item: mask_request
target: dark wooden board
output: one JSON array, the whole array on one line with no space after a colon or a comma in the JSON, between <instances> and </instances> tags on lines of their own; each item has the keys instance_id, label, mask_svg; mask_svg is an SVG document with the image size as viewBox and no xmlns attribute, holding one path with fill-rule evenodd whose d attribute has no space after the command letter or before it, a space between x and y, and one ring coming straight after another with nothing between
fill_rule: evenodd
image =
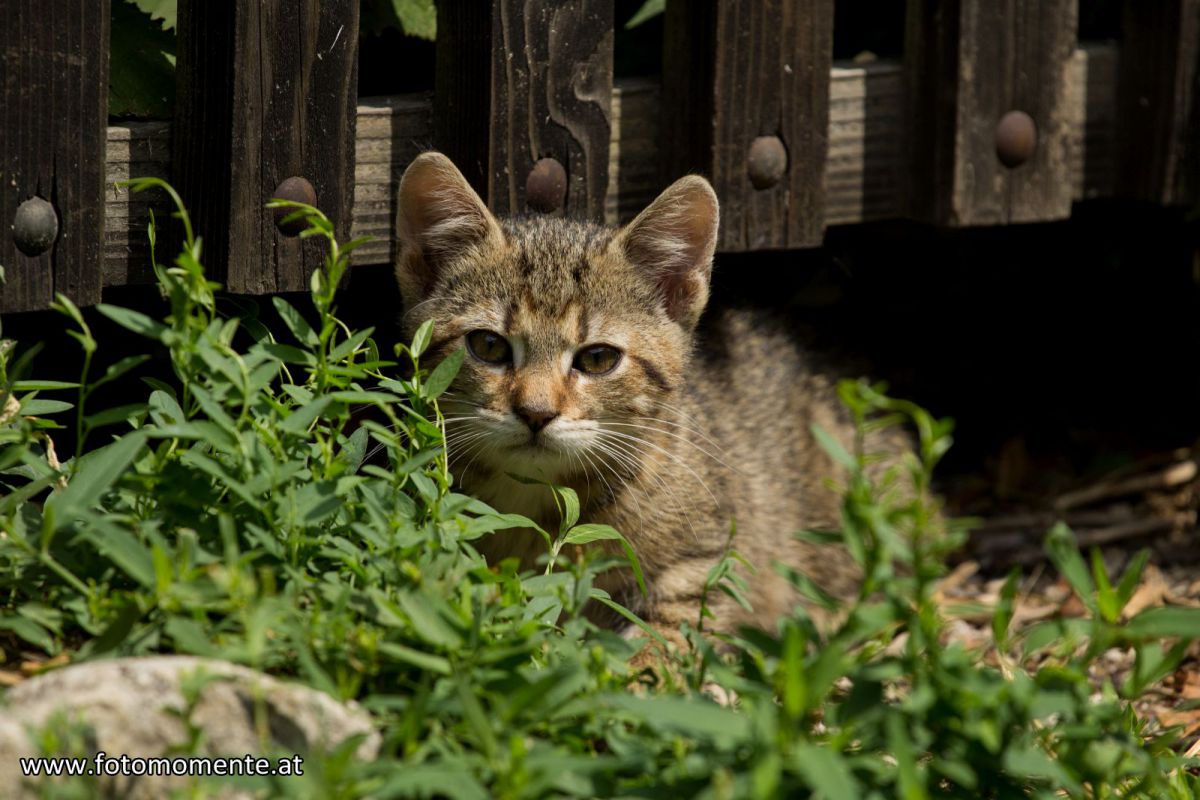
<instances>
[{"instance_id":1,"label":"dark wooden board","mask_svg":"<svg viewBox=\"0 0 1200 800\"><path fill-rule=\"evenodd\" d=\"M104 216L104 168L108 86L109 0L5 0L0 32L0 172L0 262L7 280L0 288L0 313L47 307L56 292L62 292L80 305L95 303L100 299ZM52 203L58 217L58 236L51 248L36 258L23 255L14 244L11 227L18 206L33 195Z\"/></svg>"},{"instance_id":2,"label":"dark wooden board","mask_svg":"<svg viewBox=\"0 0 1200 800\"><path fill-rule=\"evenodd\" d=\"M1122 24L1123 31L1119 81L1118 145L1120 158L1118 191L1125 196L1167 204L1191 204L1200 200L1200 0L1125 0Z\"/></svg>"},{"instance_id":3,"label":"dark wooden board","mask_svg":"<svg viewBox=\"0 0 1200 800\"><path fill-rule=\"evenodd\" d=\"M351 223L357 90L359 0L238 0L234 1L180 0L178 21L177 102L172 138L173 176L205 242L205 261L211 275L235 292L260 293L307 289L310 273L321 264L324 252L321 242L287 237L275 230L272 213L263 207L283 180L295 176L305 177L315 188L318 207L333 220L339 238L348 238Z\"/></svg>"},{"instance_id":4,"label":"dark wooden board","mask_svg":"<svg viewBox=\"0 0 1200 800\"><path fill-rule=\"evenodd\" d=\"M722 204L721 250L738 250L815 246L821 244L824 228L825 169L828 140L828 109L834 8L832 0L795 3L778 0L738 0L698 3L668 0L663 73L663 146L668 180L695 171L711 178ZM786 153L786 165L778 182L757 189L752 181L749 156L752 143L759 137L778 137Z\"/></svg>"},{"instance_id":5,"label":"dark wooden board","mask_svg":"<svg viewBox=\"0 0 1200 800\"><path fill-rule=\"evenodd\" d=\"M911 156L908 212L912 217L948 225L985 225L1066 218L1070 213L1071 195L1070 113L1066 102L1077 35L1077 0L909 0L905 54L908 101L907 148ZM1016 168L1003 165L996 153L996 128L1002 117L1014 109L1031 115L1037 127L1037 147L1030 159Z\"/></svg>"},{"instance_id":6,"label":"dark wooden board","mask_svg":"<svg viewBox=\"0 0 1200 800\"><path fill-rule=\"evenodd\" d=\"M438 62L434 109L435 146L453 159L498 213L526 213L526 181L536 160L554 157L566 170L567 192L562 213L577 218L602 220L607 186L611 127L613 0L450 0L439 4Z\"/></svg>"}]
</instances>

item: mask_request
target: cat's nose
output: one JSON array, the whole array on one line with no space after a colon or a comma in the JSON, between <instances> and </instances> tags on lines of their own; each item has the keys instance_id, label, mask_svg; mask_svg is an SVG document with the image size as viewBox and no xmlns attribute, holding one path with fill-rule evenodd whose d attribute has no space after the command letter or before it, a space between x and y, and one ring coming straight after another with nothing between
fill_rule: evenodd
<instances>
[{"instance_id":1,"label":"cat's nose","mask_svg":"<svg viewBox=\"0 0 1200 800\"><path fill-rule=\"evenodd\" d=\"M514 408L515 414L523 420L533 433L537 433L559 415L558 411L548 406L528 406L522 405Z\"/></svg>"}]
</instances>

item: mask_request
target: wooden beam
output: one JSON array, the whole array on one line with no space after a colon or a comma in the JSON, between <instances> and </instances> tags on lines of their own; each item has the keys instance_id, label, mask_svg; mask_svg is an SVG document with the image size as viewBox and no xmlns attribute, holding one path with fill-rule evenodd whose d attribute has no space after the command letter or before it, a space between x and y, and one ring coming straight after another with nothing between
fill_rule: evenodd
<instances>
[{"instance_id":1,"label":"wooden beam","mask_svg":"<svg viewBox=\"0 0 1200 800\"><path fill-rule=\"evenodd\" d=\"M603 217L608 174L612 84L613 0L449 0L438 4L439 32L434 113L435 145L452 157L497 213L519 213L528 209L598 220Z\"/></svg>"},{"instance_id":2,"label":"wooden beam","mask_svg":"<svg viewBox=\"0 0 1200 800\"><path fill-rule=\"evenodd\" d=\"M227 0L180 0L178 20L177 96L172 145L174 179L206 244L205 255L212 275L233 291L256 293L303 290L323 257L321 243L288 237L275 228L272 213L263 207L287 178L302 177L314 188L316 203L334 222L339 235L349 235L353 189L359 0Z\"/></svg>"},{"instance_id":3,"label":"wooden beam","mask_svg":"<svg viewBox=\"0 0 1200 800\"><path fill-rule=\"evenodd\" d=\"M1117 134L1120 152L1119 190L1121 195L1166 204L1196 203L1200 198L1200 0L1125 0L1119 86L1120 125Z\"/></svg>"},{"instance_id":4,"label":"wooden beam","mask_svg":"<svg viewBox=\"0 0 1200 800\"><path fill-rule=\"evenodd\" d=\"M826 185L825 224L842 225L902 217L909 188L907 181L908 160L903 141L905 101L902 66L891 61L866 65L840 64L831 70ZM428 94L363 99L358 109L352 236L374 237L354 254L355 264L382 264L391 261L396 187L404 168L433 139L433 105ZM162 220L168 212L160 197L132 196L114 183L136 175L170 176L169 125L159 121L108 127L106 233L104 259L105 286L150 282L145 229L150 208ZM1071 157L1068 186L1073 200L1113 197L1115 190L1115 136L1118 50L1112 45L1091 45L1074 53L1067 103ZM613 92L608 191L605 198L605 222L613 225L628 221L665 187L660 165L661 86L656 80L640 78L618 82Z\"/></svg>"},{"instance_id":5,"label":"wooden beam","mask_svg":"<svg viewBox=\"0 0 1200 800\"><path fill-rule=\"evenodd\" d=\"M908 179L909 216L947 225L983 225L1065 218L1070 212L1070 125L1067 115L1070 69L1077 39L1077 0L909 0L905 54L908 95L908 147L911 157Z\"/></svg>"},{"instance_id":6,"label":"wooden beam","mask_svg":"<svg viewBox=\"0 0 1200 800\"><path fill-rule=\"evenodd\" d=\"M829 92L834 11L832 0L796 3L779 0L735 0L700 3L672 0L667 3L663 75L663 141L669 178L696 171L711 177L722 205L721 249L730 250L815 246L823 239Z\"/></svg>"},{"instance_id":7,"label":"wooden beam","mask_svg":"<svg viewBox=\"0 0 1200 800\"><path fill-rule=\"evenodd\" d=\"M11 0L4 3L4 24L0 26L0 109L0 261L5 281L0 287L0 313L45 308L59 291L81 306L99 301L104 217L103 171L108 89L110 6L108 0Z\"/></svg>"}]
</instances>

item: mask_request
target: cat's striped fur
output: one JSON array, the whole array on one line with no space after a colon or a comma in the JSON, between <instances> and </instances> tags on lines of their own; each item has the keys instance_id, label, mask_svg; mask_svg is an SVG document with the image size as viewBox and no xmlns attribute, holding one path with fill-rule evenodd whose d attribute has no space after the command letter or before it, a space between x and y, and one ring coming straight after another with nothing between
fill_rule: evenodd
<instances>
[{"instance_id":1,"label":"cat's striped fur","mask_svg":"<svg viewBox=\"0 0 1200 800\"><path fill-rule=\"evenodd\" d=\"M512 480L510 472L573 487L582 499L583 520L612 524L632 542L644 569L651 594L642 599L627 573L610 573L606 589L663 631L674 632L682 620L695 622L707 573L724 552L736 521L736 548L758 568L749 579L754 614L748 616L719 592L709 598L723 628L750 621L765 625L797 601L771 562L792 564L833 594L847 595L855 589L855 568L843 550L796 541L794 532L837 526L840 497L827 485L836 470L809 430L815 422L847 442L852 432L836 405L828 380L813 372L792 338L751 315L728 312L706 318L698 338L698 323L706 304L718 219L717 198L706 181L692 175L673 184L638 219L619 230L556 218L494 219L448 158L428 152L412 163L401 182L398 227L403 249L397 267L409 333L429 318L435 321L435 357L450 353L473 330L495 331L512 344L512 363L490 364L468 356L444 405L453 470L464 489L502 511L525 514L554 532L559 518L548 489ZM530 568L546 546L532 531L499 532L482 544L488 558L517 557ZM623 355L612 373L593 377L571 367L574 353L590 343L616 347ZM536 432L521 418L524 408L551 420Z\"/></svg>"}]
</instances>

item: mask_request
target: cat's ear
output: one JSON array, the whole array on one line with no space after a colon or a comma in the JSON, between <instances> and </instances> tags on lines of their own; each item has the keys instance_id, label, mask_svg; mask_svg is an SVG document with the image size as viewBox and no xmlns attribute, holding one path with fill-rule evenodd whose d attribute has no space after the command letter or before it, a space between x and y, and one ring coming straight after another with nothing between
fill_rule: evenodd
<instances>
[{"instance_id":1,"label":"cat's ear","mask_svg":"<svg viewBox=\"0 0 1200 800\"><path fill-rule=\"evenodd\" d=\"M614 246L622 248L626 258L658 284L668 316L686 327L692 327L697 321L708 299L708 289L719 224L719 207L715 192L704 178L693 175L679 179L668 188L614 238Z\"/></svg>"},{"instance_id":2,"label":"cat's ear","mask_svg":"<svg viewBox=\"0 0 1200 800\"><path fill-rule=\"evenodd\" d=\"M503 236L498 224L481 199L448 157L436 152L425 152L418 156L407 168L400 182L396 234L402 246L396 269L401 291L406 303L417 303L432 287L440 271L455 259L473 250L502 242Z\"/></svg>"}]
</instances>

